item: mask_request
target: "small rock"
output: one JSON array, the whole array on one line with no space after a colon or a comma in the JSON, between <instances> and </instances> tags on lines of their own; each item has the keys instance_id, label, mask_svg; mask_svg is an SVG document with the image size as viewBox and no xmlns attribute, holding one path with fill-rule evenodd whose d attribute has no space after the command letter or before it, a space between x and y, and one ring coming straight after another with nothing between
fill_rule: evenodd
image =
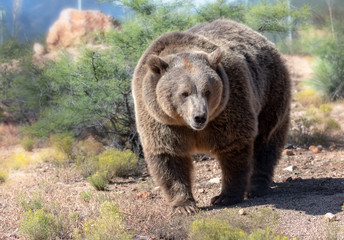
<instances>
[{"instance_id":1,"label":"small rock","mask_svg":"<svg viewBox=\"0 0 344 240\"><path fill-rule=\"evenodd\" d=\"M296 170L297 167L292 165L291 166L287 166L289 167L282 169L285 171L294 172L292 171Z\"/></svg>"},{"instance_id":2,"label":"small rock","mask_svg":"<svg viewBox=\"0 0 344 240\"><path fill-rule=\"evenodd\" d=\"M197 190L199 191L197 192L201 193L205 193L205 189L202 188Z\"/></svg>"},{"instance_id":3,"label":"small rock","mask_svg":"<svg viewBox=\"0 0 344 240\"><path fill-rule=\"evenodd\" d=\"M146 199L152 196L151 195L149 192L146 191L142 191L138 193L137 194L135 198L136 199Z\"/></svg>"},{"instance_id":4,"label":"small rock","mask_svg":"<svg viewBox=\"0 0 344 240\"><path fill-rule=\"evenodd\" d=\"M160 191L160 187L159 186L154 188L150 191L154 194L156 194Z\"/></svg>"},{"instance_id":5,"label":"small rock","mask_svg":"<svg viewBox=\"0 0 344 240\"><path fill-rule=\"evenodd\" d=\"M336 221L336 216L334 214L330 213L326 213L324 216L325 221L330 222Z\"/></svg>"},{"instance_id":6,"label":"small rock","mask_svg":"<svg viewBox=\"0 0 344 240\"><path fill-rule=\"evenodd\" d=\"M282 153L283 156L291 156L295 155L293 151L294 150L289 149L285 149Z\"/></svg>"},{"instance_id":7,"label":"small rock","mask_svg":"<svg viewBox=\"0 0 344 240\"><path fill-rule=\"evenodd\" d=\"M313 152L314 153L320 153L322 151L323 147L320 145L316 146L312 145L309 147L309 150Z\"/></svg>"},{"instance_id":8,"label":"small rock","mask_svg":"<svg viewBox=\"0 0 344 240\"><path fill-rule=\"evenodd\" d=\"M239 215L246 215L247 214L245 210L246 209L240 209L239 211Z\"/></svg>"},{"instance_id":9,"label":"small rock","mask_svg":"<svg viewBox=\"0 0 344 240\"><path fill-rule=\"evenodd\" d=\"M220 178L213 178L209 180L208 183L220 183Z\"/></svg>"}]
</instances>

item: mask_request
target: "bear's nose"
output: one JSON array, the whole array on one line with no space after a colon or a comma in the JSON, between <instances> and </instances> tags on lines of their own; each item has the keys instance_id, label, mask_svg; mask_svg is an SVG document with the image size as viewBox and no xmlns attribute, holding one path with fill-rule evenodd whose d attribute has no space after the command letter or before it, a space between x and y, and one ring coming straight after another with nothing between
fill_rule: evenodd
<instances>
[{"instance_id":1,"label":"bear's nose","mask_svg":"<svg viewBox=\"0 0 344 240\"><path fill-rule=\"evenodd\" d=\"M206 118L205 115L201 115L203 116L196 116L194 117L194 121L198 124L202 124L206 122Z\"/></svg>"}]
</instances>

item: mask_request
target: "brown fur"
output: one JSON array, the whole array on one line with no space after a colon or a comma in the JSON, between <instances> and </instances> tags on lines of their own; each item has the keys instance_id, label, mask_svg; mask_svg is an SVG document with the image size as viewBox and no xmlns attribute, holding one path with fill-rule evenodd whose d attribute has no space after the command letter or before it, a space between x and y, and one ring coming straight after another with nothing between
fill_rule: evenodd
<instances>
[{"instance_id":1,"label":"brown fur","mask_svg":"<svg viewBox=\"0 0 344 240\"><path fill-rule=\"evenodd\" d=\"M222 193L211 200L213 205L228 205L237 203L243 200L245 191L251 196L263 195L268 188L273 175L273 170L284 146L289 122L290 82L286 67L274 46L264 37L245 26L229 20L217 20L213 22L198 25L184 32L174 32L163 35L154 41L142 56L136 68L132 84L136 116L136 121L146 160L152 175L174 207L191 212L195 207L195 201L192 195L192 171L193 167L191 155L196 152L207 153L217 157L222 169Z\"/></svg>"}]
</instances>

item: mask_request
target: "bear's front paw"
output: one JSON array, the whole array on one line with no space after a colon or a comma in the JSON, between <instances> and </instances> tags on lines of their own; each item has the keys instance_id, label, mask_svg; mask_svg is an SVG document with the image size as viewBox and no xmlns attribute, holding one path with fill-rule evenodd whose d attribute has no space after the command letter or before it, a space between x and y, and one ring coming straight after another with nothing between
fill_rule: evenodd
<instances>
[{"instance_id":1,"label":"bear's front paw","mask_svg":"<svg viewBox=\"0 0 344 240\"><path fill-rule=\"evenodd\" d=\"M190 215L194 214L199 210L196 205L195 202L190 202L192 201L185 203L181 205L175 206L173 206L173 214Z\"/></svg>"},{"instance_id":2,"label":"bear's front paw","mask_svg":"<svg viewBox=\"0 0 344 240\"><path fill-rule=\"evenodd\" d=\"M242 202L243 200L243 196L235 196L223 193L219 194L221 195L216 196L211 199L211 204L217 206L227 206Z\"/></svg>"}]
</instances>

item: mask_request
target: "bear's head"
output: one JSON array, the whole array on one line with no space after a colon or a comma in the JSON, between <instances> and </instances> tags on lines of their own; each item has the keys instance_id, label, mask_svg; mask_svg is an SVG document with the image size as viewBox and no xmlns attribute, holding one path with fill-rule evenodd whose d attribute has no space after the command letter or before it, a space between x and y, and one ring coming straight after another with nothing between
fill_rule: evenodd
<instances>
[{"instance_id":1,"label":"bear's head","mask_svg":"<svg viewBox=\"0 0 344 240\"><path fill-rule=\"evenodd\" d=\"M195 130L202 130L207 126L208 122L214 119L225 107L228 101L229 93L229 86L228 79L220 63L222 58L222 50L218 48L210 54L198 51L184 52L160 57L156 55L149 55L146 62L148 72L144 80L143 87L143 94L146 106L151 115L157 120L165 124L178 125L186 125Z\"/></svg>"}]
</instances>

